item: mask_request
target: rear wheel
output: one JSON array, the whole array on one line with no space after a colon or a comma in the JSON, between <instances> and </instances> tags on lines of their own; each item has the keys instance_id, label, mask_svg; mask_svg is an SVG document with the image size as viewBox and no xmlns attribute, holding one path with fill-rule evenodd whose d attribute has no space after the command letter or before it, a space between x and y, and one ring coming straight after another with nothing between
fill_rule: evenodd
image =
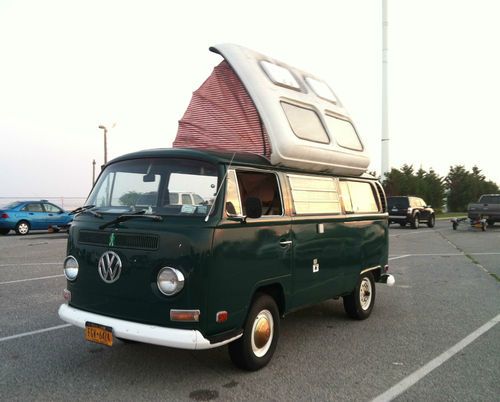
<instances>
[{"instance_id":1,"label":"rear wheel","mask_svg":"<svg viewBox=\"0 0 500 402\"><path fill-rule=\"evenodd\" d=\"M274 354L279 336L279 310L273 298L266 294L259 294L256 298L251 308L246 321L242 337L228 345L228 349L231 360L238 367L245 370L254 371L266 366Z\"/></svg>"},{"instance_id":2,"label":"rear wheel","mask_svg":"<svg viewBox=\"0 0 500 402\"><path fill-rule=\"evenodd\" d=\"M435 216L433 215L431 215L428 220L427 222L427 226L430 228L433 228L435 225Z\"/></svg>"},{"instance_id":3,"label":"rear wheel","mask_svg":"<svg viewBox=\"0 0 500 402\"><path fill-rule=\"evenodd\" d=\"M351 317L359 320L363 320L369 317L373 308L375 301L375 284L373 276L371 272L367 272L361 275L354 291L349 295L343 297L344 308L347 314Z\"/></svg>"},{"instance_id":4,"label":"rear wheel","mask_svg":"<svg viewBox=\"0 0 500 402\"><path fill-rule=\"evenodd\" d=\"M21 221L17 223L15 230L17 234L22 235L26 235L28 234L30 230L30 226L28 222L26 221Z\"/></svg>"}]
</instances>

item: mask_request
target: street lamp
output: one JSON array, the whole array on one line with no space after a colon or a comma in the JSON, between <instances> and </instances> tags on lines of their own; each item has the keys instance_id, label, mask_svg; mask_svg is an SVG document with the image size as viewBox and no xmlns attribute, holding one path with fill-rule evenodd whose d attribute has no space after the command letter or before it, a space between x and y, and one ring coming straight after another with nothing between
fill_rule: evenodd
<instances>
[{"instance_id":1,"label":"street lamp","mask_svg":"<svg viewBox=\"0 0 500 402\"><path fill-rule=\"evenodd\" d=\"M107 162L107 128L103 125L99 125L98 129L103 129L104 131L104 164L108 163Z\"/></svg>"}]
</instances>

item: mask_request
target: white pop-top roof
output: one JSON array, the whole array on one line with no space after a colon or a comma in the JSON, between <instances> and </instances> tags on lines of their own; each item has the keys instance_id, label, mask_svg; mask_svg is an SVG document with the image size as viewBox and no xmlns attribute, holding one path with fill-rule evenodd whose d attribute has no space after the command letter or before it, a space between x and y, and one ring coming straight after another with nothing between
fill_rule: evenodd
<instances>
[{"instance_id":1,"label":"white pop-top roof","mask_svg":"<svg viewBox=\"0 0 500 402\"><path fill-rule=\"evenodd\" d=\"M360 175L365 172L369 164L369 159L364 146L354 127L344 107L325 81L309 73L298 69L279 61L238 45L230 44L219 44L209 49L221 55L230 65L242 82L253 101L269 136L272 148L271 159L272 164L319 171L329 171L337 174Z\"/></svg>"}]
</instances>

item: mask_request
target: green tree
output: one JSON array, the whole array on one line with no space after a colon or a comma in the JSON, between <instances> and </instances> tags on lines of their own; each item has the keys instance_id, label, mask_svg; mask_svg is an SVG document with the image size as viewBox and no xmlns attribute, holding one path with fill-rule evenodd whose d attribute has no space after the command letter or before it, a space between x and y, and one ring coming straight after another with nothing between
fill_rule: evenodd
<instances>
[{"instance_id":1,"label":"green tree","mask_svg":"<svg viewBox=\"0 0 500 402\"><path fill-rule=\"evenodd\" d=\"M445 179L439 175L431 168L428 173L425 173L422 180L423 182L423 188L421 196L430 206L431 204L436 211L440 212L444 203L445 195Z\"/></svg>"},{"instance_id":2,"label":"green tree","mask_svg":"<svg viewBox=\"0 0 500 402\"><path fill-rule=\"evenodd\" d=\"M469 203L477 201L477 200L481 194L494 193L499 191L498 187L494 182L486 180L486 177L482 174L480 169L476 166L472 167L472 172L468 172L463 165L450 166L450 170L446 178L446 184L448 189L447 204L449 210L454 212L462 211L466 211Z\"/></svg>"},{"instance_id":3,"label":"green tree","mask_svg":"<svg viewBox=\"0 0 500 402\"><path fill-rule=\"evenodd\" d=\"M131 206L135 205L137 200L142 194L134 191L130 191L128 192L123 194L119 199L121 205L127 206Z\"/></svg>"}]
</instances>

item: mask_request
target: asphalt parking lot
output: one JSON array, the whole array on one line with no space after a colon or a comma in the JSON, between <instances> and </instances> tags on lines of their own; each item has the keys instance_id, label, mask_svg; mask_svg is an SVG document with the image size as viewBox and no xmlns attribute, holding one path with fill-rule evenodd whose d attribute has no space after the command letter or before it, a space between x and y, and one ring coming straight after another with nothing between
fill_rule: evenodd
<instances>
[{"instance_id":1,"label":"asphalt parking lot","mask_svg":"<svg viewBox=\"0 0 500 402\"><path fill-rule=\"evenodd\" d=\"M110 348L85 342L81 329L64 324L57 315L65 283L61 267L65 254L66 234L37 233L22 237L13 235L0 236L0 400L113 400L246 401L266 400L368 401L373 400L422 401L499 401L500 391L500 224L483 232L463 226L454 232L449 221L438 221L434 230L424 227L414 230L393 225L390 230L390 269L396 280L395 287L377 286L376 305L371 317L364 321L353 321L345 315L341 301L331 300L289 315L281 323L281 335L277 350L269 366L255 373L242 372L232 366L225 347L206 351L186 351L141 344L125 344L118 341Z\"/></svg>"}]
</instances>

